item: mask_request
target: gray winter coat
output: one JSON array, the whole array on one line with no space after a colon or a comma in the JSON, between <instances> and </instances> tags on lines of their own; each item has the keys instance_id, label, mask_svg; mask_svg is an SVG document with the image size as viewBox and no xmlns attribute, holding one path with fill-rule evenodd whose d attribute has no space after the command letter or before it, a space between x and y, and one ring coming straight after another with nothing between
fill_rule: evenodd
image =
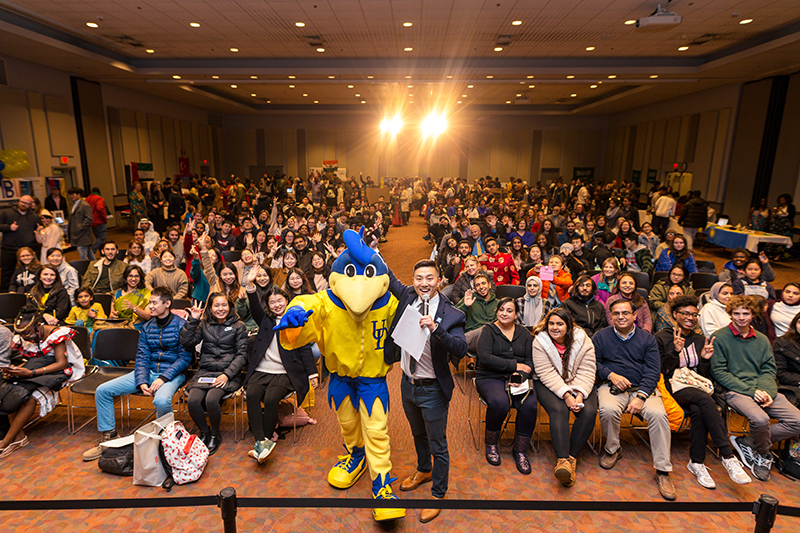
<instances>
[{"instance_id":1,"label":"gray winter coat","mask_svg":"<svg viewBox=\"0 0 800 533\"><path fill-rule=\"evenodd\" d=\"M95 239L91 226L93 219L93 211L91 205L83 199L79 199L77 208L70 214L68 226L68 232L70 244L74 246L88 246L92 245Z\"/></svg>"}]
</instances>

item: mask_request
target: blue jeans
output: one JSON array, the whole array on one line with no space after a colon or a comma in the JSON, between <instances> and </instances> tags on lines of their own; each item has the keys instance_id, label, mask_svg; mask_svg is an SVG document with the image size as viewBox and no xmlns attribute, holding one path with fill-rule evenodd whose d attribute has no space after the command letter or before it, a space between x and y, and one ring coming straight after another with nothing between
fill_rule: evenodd
<instances>
[{"instance_id":1,"label":"blue jeans","mask_svg":"<svg viewBox=\"0 0 800 533\"><path fill-rule=\"evenodd\" d=\"M100 385L97 389L95 396L98 430L102 432L115 429L115 419L114 398L142 391L135 383L135 372L133 371L127 374ZM153 402L158 418L172 411L172 401L173 397L185 380L185 375L181 374L172 380L164 384L158 389L153 398ZM159 373L150 371L149 380L150 384L159 377Z\"/></svg>"},{"instance_id":2,"label":"blue jeans","mask_svg":"<svg viewBox=\"0 0 800 533\"><path fill-rule=\"evenodd\" d=\"M449 403L444 393L438 384L424 386L411 384L404 374L401 383L401 390L403 407L411 428L417 455L417 471L424 473L432 472L432 496L443 499L448 489L449 464L449 456L446 433ZM432 464L432 455L434 459Z\"/></svg>"},{"instance_id":3,"label":"blue jeans","mask_svg":"<svg viewBox=\"0 0 800 533\"><path fill-rule=\"evenodd\" d=\"M102 249L106 240L107 234L107 224L104 223L99 225L92 228L93 233L95 237L95 241L91 247L93 252L97 252L98 250Z\"/></svg>"},{"instance_id":4,"label":"blue jeans","mask_svg":"<svg viewBox=\"0 0 800 533\"><path fill-rule=\"evenodd\" d=\"M79 253L79 260L91 260L95 258L92 250L90 246L76 246Z\"/></svg>"}]
</instances>

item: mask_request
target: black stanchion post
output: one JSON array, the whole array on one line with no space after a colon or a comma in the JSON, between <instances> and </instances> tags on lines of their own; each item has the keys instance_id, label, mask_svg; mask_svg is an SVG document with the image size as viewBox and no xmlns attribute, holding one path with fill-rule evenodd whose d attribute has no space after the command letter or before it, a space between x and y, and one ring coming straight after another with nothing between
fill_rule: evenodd
<instances>
[{"instance_id":1,"label":"black stanchion post","mask_svg":"<svg viewBox=\"0 0 800 533\"><path fill-rule=\"evenodd\" d=\"M221 510L221 514L224 528L224 533L236 533L237 498L235 489L231 487L226 487L219 494L218 506Z\"/></svg>"},{"instance_id":2,"label":"black stanchion post","mask_svg":"<svg viewBox=\"0 0 800 533\"><path fill-rule=\"evenodd\" d=\"M754 533L769 533L772 529L776 520L778 504L779 504L777 499L769 495L762 494L759 499L754 505L753 512L756 522Z\"/></svg>"}]
</instances>

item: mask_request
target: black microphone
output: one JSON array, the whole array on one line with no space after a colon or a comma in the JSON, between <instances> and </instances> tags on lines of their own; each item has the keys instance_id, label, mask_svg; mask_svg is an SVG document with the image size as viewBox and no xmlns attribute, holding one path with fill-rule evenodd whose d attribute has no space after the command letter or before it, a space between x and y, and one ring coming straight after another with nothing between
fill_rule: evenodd
<instances>
[{"instance_id":1,"label":"black microphone","mask_svg":"<svg viewBox=\"0 0 800 533\"><path fill-rule=\"evenodd\" d=\"M430 297L427 293L421 296L422 302L422 315L426 317L429 313L429 301Z\"/></svg>"}]
</instances>

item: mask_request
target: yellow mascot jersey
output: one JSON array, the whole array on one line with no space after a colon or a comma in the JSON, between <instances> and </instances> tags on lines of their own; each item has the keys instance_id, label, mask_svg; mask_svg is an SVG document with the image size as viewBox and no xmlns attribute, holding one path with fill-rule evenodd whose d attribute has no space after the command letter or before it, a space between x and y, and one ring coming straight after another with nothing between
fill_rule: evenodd
<instances>
[{"instance_id":1,"label":"yellow mascot jersey","mask_svg":"<svg viewBox=\"0 0 800 533\"><path fill-rule=\"evenodd\" d=\"M310 295L296 296L288 307L299 306L314 311L308 318L308 322L301 328L292 328L281 331L281 343L286 349L290 349L316 342L325 359L326 368L332 373L353 378L360 377L383 377L393 368L385 363L384 348L389 329L398 305L398 300L388 292L374 303L366 318L360 323L354 322L342 303L330 290Z\"/></svg>"}]
</instances>

